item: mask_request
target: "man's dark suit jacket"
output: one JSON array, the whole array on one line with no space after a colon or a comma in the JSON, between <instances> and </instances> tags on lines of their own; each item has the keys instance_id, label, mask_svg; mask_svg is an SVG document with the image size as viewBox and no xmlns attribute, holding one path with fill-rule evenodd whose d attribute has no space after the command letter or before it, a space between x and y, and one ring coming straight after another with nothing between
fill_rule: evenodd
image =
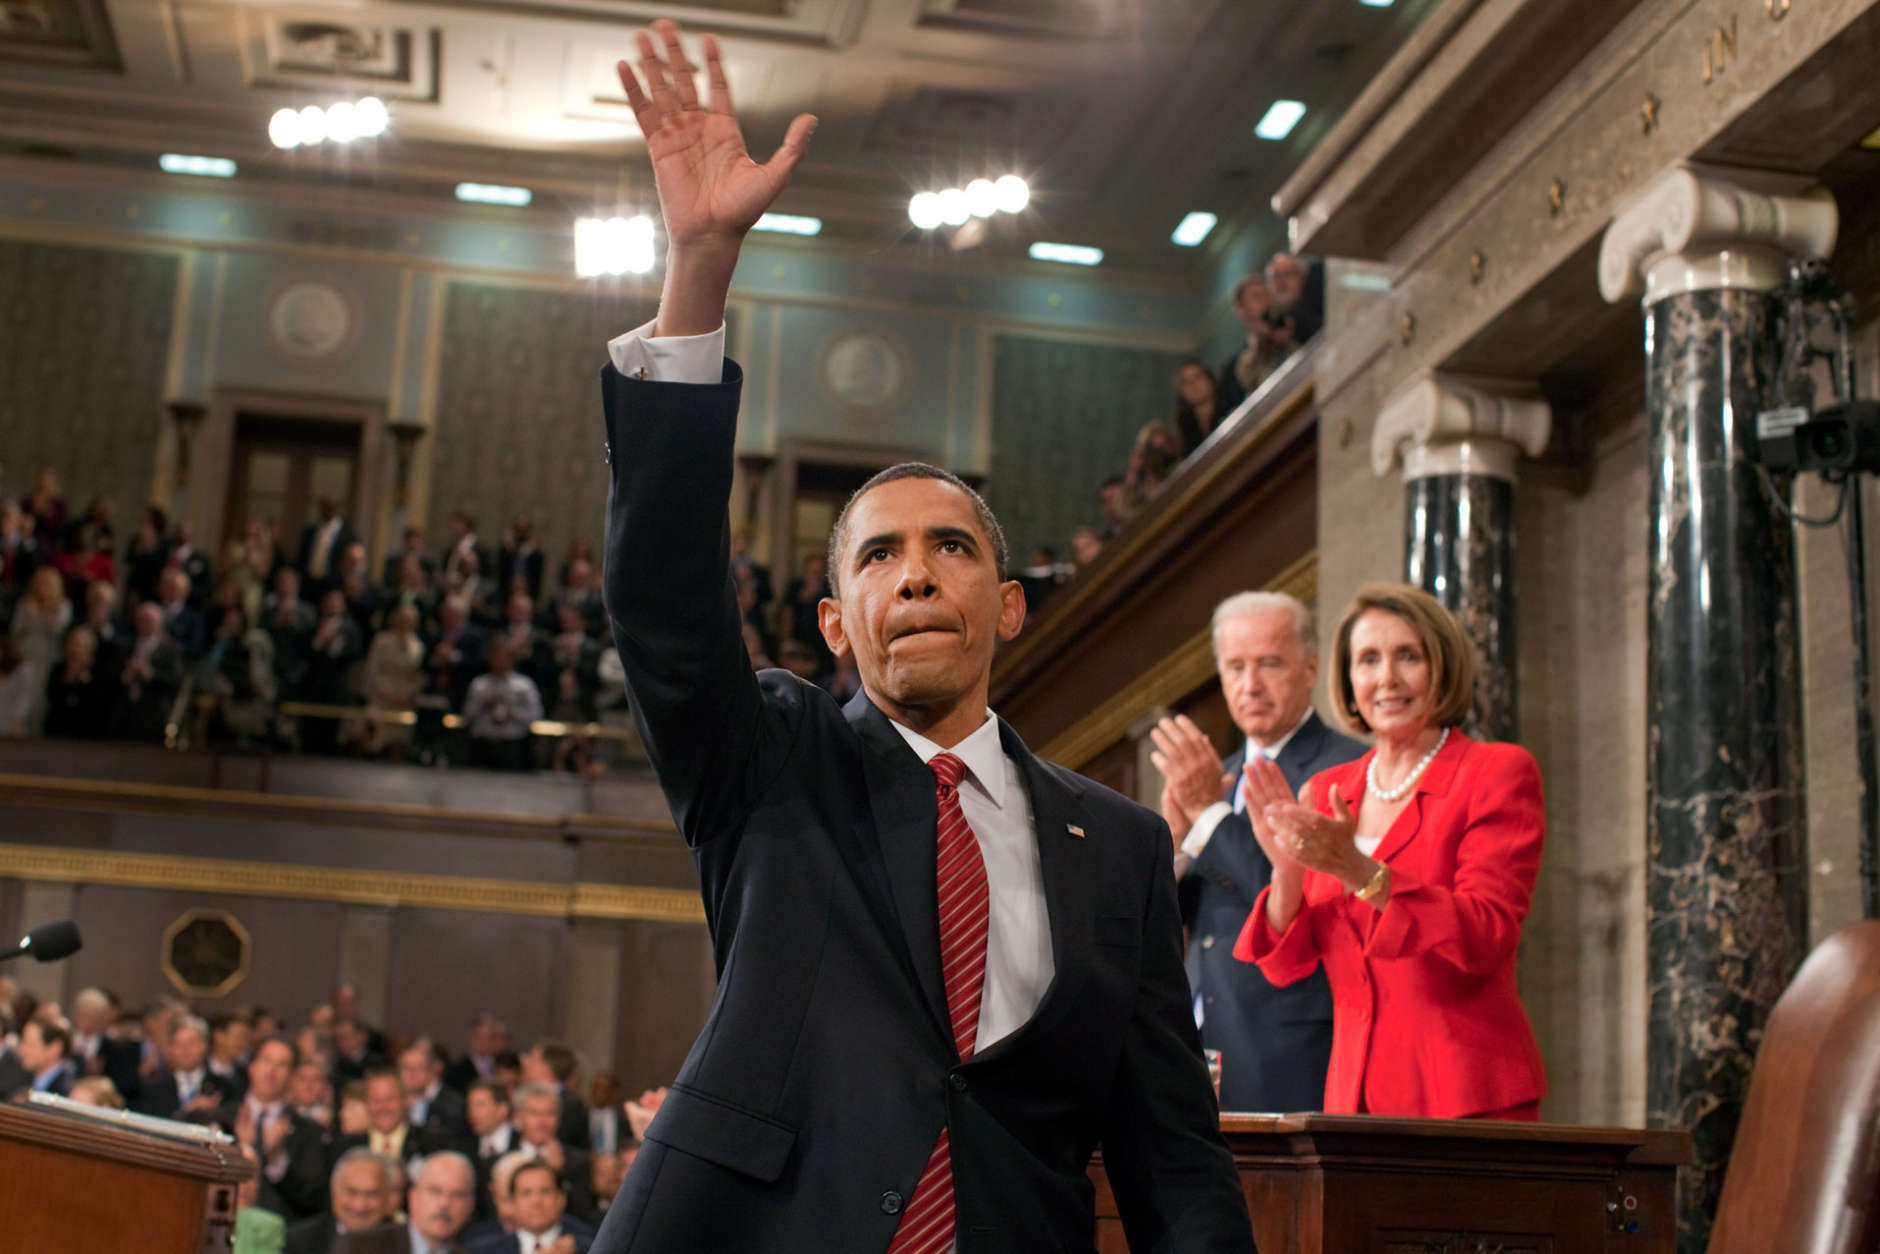
<instances>
[{"instance_id":1,"label":"man's dark suit jacket","mask_svg":"<svg viewBox=\"0 0 1880 1254\"><path fill-rule=\"evenodd\" d=\"M478 1072L475 1062L469 1055L465 1054L451 1061L444 1070L441 1081L447 1089L453 1090L461 1096L466 1096L470 1087L484 1077Z\"/></svg>"},{"instance_id":2,"label":"man's dark suit jacket","mask_svg":"<svg viewBox=\"0 0 1880 1254\"><path fill-rule=\"evenodd\" d=\"M177 1118L181 1107L176 1077L166 1069L162 1069L141 1079L128 1104L133 1111L163 1118ZM198 1095L214 1095L221 1104L241 1099L242 1089L230 1084L224 1077L206 1071Z\"/></svg>"},{"instance_id":3,"label":"man's dark suit jacket","mask_svg":"<svg viewBox=\"0 0 1880 1254\"><path fill-rule=\"evenodd\" d=\"M388 1224L360 1233L349 1234L333 1245L331 1254L411 1254L413 1248L408 1226ZM460 1238L439 1252L439 1254L465 1254Z\"/></svg>"},{"instance_id":4,"label":"man's dark suit jacket","mask_svg":"<svg viewBox=\"0 0 1880 1254\"><path fill-rule=\"evenodd\" d=\"M469 1128L465 1095L443 1084L436 1097L429 1102L423 1124L417 1126L424 1128L433 1138L450 1140L451 1147L467 1154L474 1154L476 1140Z\"/></svg>"},{"instance_id":5,"label":"man's dark suit jacket","mask_svg":"<svg viewBox=\"0 0 1880 1254\"><path fill-rule=\"evenodd\" d=\"M454 1136L429 1125L409 1126L401 1148L401 1160L407 1162L434 1152L449 1150L464 1152L467 1147ZM328 1155L329 1163L336 1163L341 1156L351 1149L370 1146L370 1133L354 1133L332 1137Z\"/></svg>"},{"instance_id":6,"label":"man's dark suit jacket","mask_svg":"<svg viewBox=\"0 0 1880 1254\"><path fill-rule=\"evenodd\" d=\"M287 1225L281 1254L334 1254L343 1249L358 1249L356 1245L343 1244L344 1238L339 1231L337 1222L331 1214L322 1214ZM362 1238L387 1239L395 1231L403 1237L404 1233L402 1228L389 1222L356 1234L344 1234L356 1240Z\"/></svg>"},{"instance_id":7,"label":"man's dark suit jacket","mask_svg":"<svg viewBox=\"0 0 1880 1254\"><path fill-rule=\"evenodd\" d=\"M467 1254L520 1254L520 1237L514 1233L502 1233L470 1244L467 1248ZM561 1234L573 1238L575 1254L588 1254L596 1235L595 1229L571 1214L564 1214L561 1223Z\"/></svg>"},{"instance_id":8,"label":"man's dark suit jacket","mask_svg":"<svg viewBox=\"0 0 1880 1254\"><path fill-rule=\"evenodd\" d=\"M327 555L326 575L317 581L309 574L316 541L323 523L317 520L303 528L298 551L298 569L303 577L303 583L309 591L322 590L336 585L339 578L340 558L347 546L359 538L343 518Z\"/></svg>"},{"instance_id":9,"label":"man's dark suit jacket","mask_svg":"<svg viewBox=\"0 0 1880 1254\"><path fill-rule=\"evenodd\" d=\"M943 1126L951 1132L959 1254L1093 1249L1094 1195L1086 1167L1099 1144L1132 1249L1243 1254L1253 1248L1244 1201L1219 1129L1183 978L1168 829L1153 813L1092 782L1035 758L1005 724L1000 735L1030 794L1056 973L1041 1004L1025 1025L961 1063L949 1027L938 946L934 776L863 692L842 708L826 693L781 670L751 672L728 571L728 503L741 372L728 360L719 386L630 381L608 365L602 383L612 472L605 557L606 599L639 726L679 829L693 852L715 955L719 991L708 1022L679 1071L594 1245L599 1254L679 1250L869 1254L886 1249Z\"/></svg>"},{"instance_id":10,"label":"man's dark suit jacket","mask_svg":"<svg viewBox=\"0 0 1880 1254\"><path fill-rule=\"evenodd\" d=\"M560 1107L555 1137L567 1147L585 1151L590 1147L589 1111L585 1100L573 1090L562 1085L559 1089Z\"/></svg>"},{"instance_id":11,"label":"man's dark suit jacket","mask_svg":"<svg viewBox=\"0 0 1880 1254\"><path fill-rule=\"evenodd\" d=\"M259 1174L257 1204L289 1221L324 1213L330 1205L329 1175L331 1162L326 1131L319 1123L288 1110L285 1115L292 1123L284 1143L287 1166L279 1182L270 1180L265 1170ZM212 1117L212 1122L234 1135L242 1103L235 1101L218 1108Z\"/></svg>"},{"instance_id":12,"label":"man's dark suit jacket","mask_svg":"<svg viewBox=\"0 0 1880 1254\"><path fill-rule=\"evenodd\" d=\"M1285 987L1273 987L1258 969L1234 959L1231 952L1256 898L1270 880L1272 869L1244 813L1232 813L1222 820L1180 884L1183 913L1191 932L1187 966L1191 988L1203 1003L1202 1042L1222 1052L1221 1109L1235 1111L1309 1111L1322 1109L1332 1035L1332 1005L1323 971ZM1281 751L1275 761L1293 791L1319 771L1358 758L1365 746L1326 727L1315 711ZM1235 777L1222 799L1231 805L1245 759L1244 748L1223 765Z\"/></svg>"}]
</instances>

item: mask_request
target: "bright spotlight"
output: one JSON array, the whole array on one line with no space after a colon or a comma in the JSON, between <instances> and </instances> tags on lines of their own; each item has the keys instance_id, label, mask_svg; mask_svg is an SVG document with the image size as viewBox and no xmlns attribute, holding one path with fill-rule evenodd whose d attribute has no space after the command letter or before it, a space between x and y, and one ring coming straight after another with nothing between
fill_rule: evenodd
<instances>
[{"instance_id":1,"label":"bright spotlight","mask_svg":"<svg viewBox=\"0 0 1880 1254\"><path fill-rule=\"evenodd\" d=\"M301 109L299 113L301 144L312 145L323 143L327 136L327 128L325 112L318 106L310 105Z\"/></svg>"},{"instance_id":2,"label":"bright spotlight","mask_svg":"<svg viewBox=\"0 0 1880 1254\"><path fill-rule=\"evenodd\" d=\"M326 132L329 139L337 143L348 143L359 136L355 105L347 101L339 101L326 108Z\"/></svg>"},{"instance_id":3,"label":"bright spotlight","mask_svg":"<svg viewBox=\"0 0 1880 1254\"><path fill-rule=\"evenodd\" d=\"M370 138L379 136L385 131L389 120L387 108L381 100L373 95L360 99L355 106L355 126L360 137Z\"/></svg>"},{"instance_id":4,"label":"bright spotlight","mask_svg":"<svg viewBox=\"0 0 1880 1254\"><path fill-rule=\"evenodd\" d=\"M998 191L992 181L984 178L976 178L969 182L964 189L970 213L977 218L988 218L999 209Z\"/></svg>"},{"instance_id":5,"label":"bright spotlight","mask_svg":"<svg viewBox=\"0 0 1880 1254\"><path fill-rule=\"evenodd\" d=\"M269 125L269 138L276 147L284 149L292 149L302 143L302 126L299 112L290 108L281 108L272 115Z\"/></svg>"},{"instance_id":6,"label":"bright spotlight","mask_svg":"<svg viewBox=\"0 0 1880 1254\"><path fill-rule=\"evenodd\" d=\"M921 192L911 198L908 211L910 220L915 227L923 231L931 231L942 225L943 219L939 195L933 192Z\"/></svg>"},{"instance_id":7,"label":"bright spotlight","mask_svg":"<svg viewBox=\"0 0 1880 1254\"><path fill-rule=\"evenodd\" d=\"M993 185L997 195L997 209L1013 215L1023 211L1029 203L1029 187L1024 179L1016 175L1007 174L998 179Z\"/></svg>"},{"instance_id":8,"label":"bright spotlight","mask_svg":"<svg viewBox=\"0 0 1880 1254\"><path fill-rule=\"evenodd\" d=\"M948 188L941 191L938 196L941 219L945 224L952 226L961 226L972 216L966 192L959 188Z\"/></svg>"}]
</instances>

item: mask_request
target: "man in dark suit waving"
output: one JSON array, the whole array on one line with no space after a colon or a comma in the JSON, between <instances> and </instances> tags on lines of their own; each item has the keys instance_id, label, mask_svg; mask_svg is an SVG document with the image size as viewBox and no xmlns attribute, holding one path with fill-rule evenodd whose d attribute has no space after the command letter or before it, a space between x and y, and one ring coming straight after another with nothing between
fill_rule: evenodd
<instances>
[{"instance_id":1,"label":"man in dark suit waving","mask_svg":"<svg viewBox=\"0 0 1880 1254\"><path fill-rule=\"evenodd\" d=\"M993 647L1020 632L1025 612L997 523L976 494L952 474L912 463L881 473L852 498L835 524L820 629L835 655L854 658L864 688L846 707L787 672L749 670L729 568L729 501L741 371L722 356L725 300L744 234L774 199L805 150L814 119L799 116L767 166L745 154L715 43L704 40L710 107L701 103L675 25L639 36L641 82L623 62L620 75L652 156L670 246L657 319L611 343L603 387L612 473L605 568L607 605L647 750L698 868L720 984L711 1017L667 1094L593 1248L924 1254L1093 1249L1095 1200L1085 1167L1099 1144L1133 1250L1243 1254L1253 1248L1244 1202L1218 1127L1180 965L1180 938L1167 827L1149 810L1035 757L986 707Z\"/></svg>"},{"instance_id":2,"label":"man in dark suit waving","mask_svg":"<svg viewBox=\"0 0 1880 1254\"><path fill-rule=\"evenodd\" d=\"M1242 750L1223 763L1205 734L1188 718L1164 719L1153 732L1155 764L1166 779L1161 808L1177 843L1176 863L1184 919L1191 931L1187 967L1204 1046L1221 1051L1221 1107L1233 1111L1300 1111L1321 1109L1331 1045L1332 1005L1323 971L1280 989L1232 957L1234 941L1272 870L1254 837L1239 790L1243 767L1254 753L1273 759L1294 791L1316 772L1361 757L1365 746L1326 727L1311 707L1311 695L1320 667L1313 614L1297 599L1280 593L1247 592L1226 599L1213 612L1212 633L1217 670L1231 715L1245 739Z\"/></svg>"}]
</instances>

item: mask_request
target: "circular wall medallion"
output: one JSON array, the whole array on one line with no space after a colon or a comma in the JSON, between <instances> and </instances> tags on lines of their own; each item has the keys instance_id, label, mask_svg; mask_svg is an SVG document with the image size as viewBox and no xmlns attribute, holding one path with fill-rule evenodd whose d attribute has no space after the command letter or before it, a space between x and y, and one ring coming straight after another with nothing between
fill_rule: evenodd
<instances>
[{"instance_id":1,"label":"circular wall medallion","mask_svg":"<svg viewBox=\"0 0 1880 1254\"><path fill-rule=\"evenodd\" d=\"M297 364L327 364L345 356L356 340L361 320L358 299L329 280L297 277L277 286L268 299L264 320L267 342L276 353Z\"/></svg>"},{"instance_id":2,"label":"circular wall medallion","mask_svg":"<svg viewBox=\"0 0 1880 1254\"><path fill-rule=\"evenodd\" d=\"M242 982L249 970L252 946L249 934L234 916L223 911L205 909L186 912L165 929L159 961L166 978L185 996L218 997L228 994Z\"/></svg>"},{"instance_id":3,"label":"circular wall medallion","mask_svg":"<svg viewBox=\"0 0 1880 1254\"><path fill-rule=\"evenodd\" d=\"M817 378L826 395L838 405L862 414L884 414L898 407L905 398L911 379L911 361L906 345L891 333L872 328L847 328L831 335L822 345L817 364Z\"/></svg>"}]
</instances>

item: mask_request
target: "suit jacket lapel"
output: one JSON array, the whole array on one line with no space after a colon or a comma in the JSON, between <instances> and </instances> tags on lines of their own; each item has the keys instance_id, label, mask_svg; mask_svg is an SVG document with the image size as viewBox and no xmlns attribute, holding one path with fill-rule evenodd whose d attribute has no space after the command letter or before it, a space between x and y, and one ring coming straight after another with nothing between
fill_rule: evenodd
<instances>
[{"instance_id":1,"label":"suit jacket lapel","mask_svg":"<svg viewBox=\"0 0 1880 1254\"><path fill-rule=\"evenodd\" d=\"M952 1037L939 955L935 840L939 815L932 775L886 717L860 692L845 706L845 713L863 745L863 765L879 854L894 917L882 920L887 935L899 938L901 959L914 976L936 1028L950 1044ZM861 858L856 870L866 876L868 859Z\"/></svg>"},{"instance_id":2,"label":"suit jacket lapel","mask_svg":"<svg viewBox=\"0 0 1880 1254\"><path fill-rule=\"evenodd\" d=\"M1469 743L1468 739L1458 731L1452 731L1443 749L1418 780L1411 801L1386 833L1378 848L1372 856L1379 861L1388 861L1408 844L1419 830L1429 802L1425 796L1440 796L1446 793Z\"/></svg>"},{"instance_id":3,"label":"suit jacket lapel","mask_svg":"<svg viewBox=\"0 0 1880 1254\"><path fill-rule=\"evenodd\" d=\"M1310 766L1318 757L1326 729L1314 710L1309 712L1306 719L1299 729L1283 747L1275 760L1295 793L1310 777Z\"/></svg>"}]
</instances>

